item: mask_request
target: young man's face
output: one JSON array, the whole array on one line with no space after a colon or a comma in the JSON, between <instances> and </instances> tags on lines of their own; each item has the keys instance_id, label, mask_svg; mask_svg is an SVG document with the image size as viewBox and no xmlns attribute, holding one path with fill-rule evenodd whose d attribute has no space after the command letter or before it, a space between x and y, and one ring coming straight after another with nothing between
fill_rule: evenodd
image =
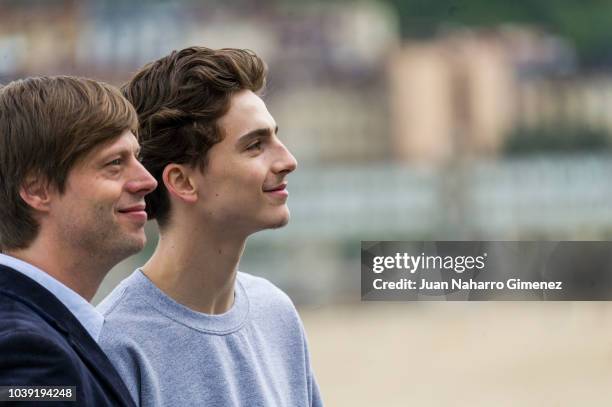
<instances>
[{"instance_id":1,"label":"young man's face","mask_svg":"<svg viewBox=\"0 0 612 407\"><path fill-rule=\"evenodd\" d=\"M286 175L296 169L297 161L277 137L277 126L262 100L251 91L245 90L232 96L230 109L218 122L224 137L222 141L214 145L208 152L208 163L201 177L196 177L199 192L198 201L205 219L241 234L250 234L259 230L284 226L289 221L289 210L286 204L288 196Z\"/></svg>"},{"instance_id":2,"label":"young man's face","mask_svg":"<svg viewBox=\"0 0 612 407\"><path fill-rule=\"evenodd\" d=\"M145 169L137 159L139 148L137 140L131 131L127 130L117 138L92 150L70 170L63 194L57 194L51 202L50 221L60 238L69 243L70 247L76 247L94 256L103 256L109 259L122 259L142 249L146 241L144 226L147 219L145 211L144 196L155 189L157 182Z\"/></svg>"}]
</instances>

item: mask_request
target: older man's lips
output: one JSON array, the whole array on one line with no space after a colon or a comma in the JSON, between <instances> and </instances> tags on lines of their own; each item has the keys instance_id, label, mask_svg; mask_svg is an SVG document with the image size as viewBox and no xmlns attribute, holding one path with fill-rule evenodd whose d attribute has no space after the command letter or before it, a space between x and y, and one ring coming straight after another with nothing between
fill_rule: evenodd
<instances>
[{"instance_id":1,"label":"older man's lips","mask_svg":"<svg viewBox=\"0 0 612 407\"><path fill-rule=\"evenodd\" d=\"M118 213L128 218L133 221L144 224L147 220L147 215L145 209L145 204L139 204L132 206L118 209Z\"/></svg>"}]
</instances>

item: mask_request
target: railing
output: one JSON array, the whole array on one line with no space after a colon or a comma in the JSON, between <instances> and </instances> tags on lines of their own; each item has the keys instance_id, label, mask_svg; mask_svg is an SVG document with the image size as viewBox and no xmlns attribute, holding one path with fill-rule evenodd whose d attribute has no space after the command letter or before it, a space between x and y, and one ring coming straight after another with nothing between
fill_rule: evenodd
<instances>
[{"instance_id":1,"label":"railing","mask_svg":"<svg viewBox=\"0 0 612 407\"><path fill-rule=\"evenodd\" d=\"M298 172L289 176L290 206L292 217L290 224L284 229L260 233L253 237L254 241L281 241L285 239L345 239L374 240L423 237L440 239L487 238L496 239L549 236L556 239L580 235L586 229L592 234L606 234L612 230L612 155L565 155L489 161L479 160L439 170L425 170L390 164L328 168L302 166Z\"/></svg>"}]
</instances>

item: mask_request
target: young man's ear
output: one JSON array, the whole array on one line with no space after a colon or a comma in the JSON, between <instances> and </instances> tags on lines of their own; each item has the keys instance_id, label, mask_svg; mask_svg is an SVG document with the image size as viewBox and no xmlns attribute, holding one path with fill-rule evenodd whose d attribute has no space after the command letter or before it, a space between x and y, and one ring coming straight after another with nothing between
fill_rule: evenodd
<instances>
[{"instance_id":1,"label":"young man's ear","mask_svg":"<svg viewBox=\"0 0 612 407\"><path fill-rule=\"evenodd\" d=\"M175 197L188 203L193 203L197 201L197 189L191 177L192 170L188 167L185 164L168 164L164 169L162 175L162 179L168 192Z\"/></svg>"},{"instance_id":2,"label":"young man's ear","mask_svg":"<svg viewBox=\"0 0 612 407\"><path fill-rule=\"evenodd\" d=\"M24 181L21 186L19 192L21 198L30 206L34 209L41 212L48 212L50 208L52 197L55 191L55 188L51 186L49 182L41 176L32 174L25 177Z\"/></svg>"}]
</instances>

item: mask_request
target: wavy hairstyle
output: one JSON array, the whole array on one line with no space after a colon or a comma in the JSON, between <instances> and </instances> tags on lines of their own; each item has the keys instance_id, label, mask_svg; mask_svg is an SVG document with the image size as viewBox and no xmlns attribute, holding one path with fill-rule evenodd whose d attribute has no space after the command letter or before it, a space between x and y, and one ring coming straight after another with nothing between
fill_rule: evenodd
<instances>
[{"instance_id":1,"label":"wavy hairstyle","mask_svg":"<svg viewBox=\"0 0 612 407\"><path fill-rule=\"evenodd\" d=\"M27 248L37 235L40 227L34 216L33 209L20 197L20 190L27 177L35 176L56 187L60 193L64 192L67 179L72 168L93 149L116 138L128 129L136 134L138 126L136 113L131 105L116 88L104 83L84 78L65 76L33 77L11 82L0 89L0 246L2 250Z\"/></svg>"},{"instance_id":2,"label":"wavy hairstyle","mask_svg":"<svg viewBox=\"0 0 612 407\"><path fill-rule=\"evenodd\" d=\"M158 181L158 188L146 196L147 212L150 219L156 219L160 227L164 227L169 219L170 203L167 190L162 179L163 170L170 163L198 166L203 172L207 162L207 153L212 146L222 140L223 135L216 122L229 110L232 95L241 90L259 91L264 87L267 69L265 64L253 51L229 48L216 50L203 47L190 47L171 54L144 66L121 88L124 95L135 107L140 123L141 159L144 166Z\"/></svg>"}]
</instances>

